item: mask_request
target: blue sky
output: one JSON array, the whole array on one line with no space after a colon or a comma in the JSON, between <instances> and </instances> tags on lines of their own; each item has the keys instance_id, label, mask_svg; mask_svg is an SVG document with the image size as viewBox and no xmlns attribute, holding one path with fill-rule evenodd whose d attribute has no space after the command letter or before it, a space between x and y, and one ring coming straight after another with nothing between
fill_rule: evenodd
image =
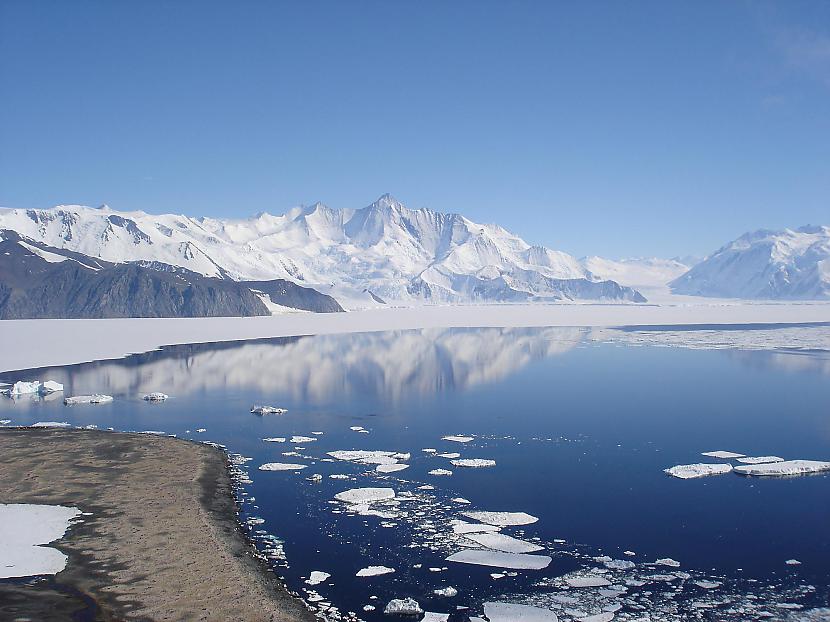
<instances>
[{"instance_id":1,"label":"blue sky","mask_svg":"<svg viewBox=\"0 0 830 622\"><path fill-rule=\"evenodd\" d=\"M60 203L107 204L116 209L237 217L319 200L333 207L361 207L388 191L408 206L460 212L475 220L499 223L530 241L574 253L612 256L705 254L748 229L830 222L830 2L396 2L238 2L181 1L112 2L1 0L0 13L0 206L45 207Z\"/></svg>"}]
</instances>

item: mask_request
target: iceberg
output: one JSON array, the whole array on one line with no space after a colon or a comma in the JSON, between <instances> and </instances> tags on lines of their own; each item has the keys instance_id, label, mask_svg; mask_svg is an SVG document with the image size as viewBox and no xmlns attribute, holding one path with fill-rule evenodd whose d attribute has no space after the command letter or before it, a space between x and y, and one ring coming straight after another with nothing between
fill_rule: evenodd
<instances>
[{"instance_id":1,"label":"iceberg","mask_svg":"<svg viewBox=\"0 0 830 622\"><path fill-rule=\"evenodd\" d=\"M148 401L164 401L170 397L166 394L159 392L153 392L143 396L143 400Z\"/></svg>"},{"instance_id":2,"label":"iceberg","mask_svg":"<svg viewBox=\"0 0 830 622\"><path fill-rule=\"evenodd\" d=\"M559 622L555 613L547 609L526 605L498 602L484 602L484 616L492 622Z\"/></svg>"},{"instance_id":3,"label":"iceberg","mask_svg":"<svg viewBox=\"0 0 830 622\"><path fill-rule=\"evenodd\" d=\"M288 411L282 408L269 406L260 406L253 406L250 411L253 414L261 415L274 414L284 414Z\"/></svg>"},{"instance_id":4,"label":"iceberg","mask_svg":"<svg viewBox=\"0 0 830 622\"><path fill-rule=\"evenodd\" d=\"M445 561L509 569L517 569L540 570L546 568L552 560L549 556L536 555L472 549L460 551L447 557Z\"/></svg>"},{"instance_id":5,"label":"iceberg","mask_svg":"<svg viewBox=\"0 0 830 622\"><path fill-rule=\"evenodd\" d=\"M411 598L407 598L403 599L392 599L387 605L384 610L384 614L392 614L414 616L424 613L418 602Z\"/></svg>"},{"instance_id":6,"label":"iceberg","mask_svg":"<svg viewBox=\"0 0 830 622\"><path fill-rule=\"evenodd\" d=\"M664 469L665 473L675 478L686 479L698 478L713 475L723 474L731 472L733 468L731 464L724 463L714 464L696 463L698 464L678 465L670 468Z\"/></svg>"},{"instance_id":7,"label":"iceberg","mask_svg":"<svg viewBox=\"0 0 830 622\"><path fill-rule=\"evenodd\" d=\"M38 381L29 382L19 381L13 384L10 388L2 390L3 392L11 396L30 394L35 394L40 391L41 383Z\"/></svg>"},{"instance_id":8,"label":"iceberg","mask_svg":"<svg viewBox=\"0 0 830 622\"><path fill-rule=\"evenodd\" d=\"M369 487L365 488L359 488L347 490L336 494L334 498L340 501L352 504L367 504L379 501L391 500L395 498L395 491L390 488L378 488Z\"/></svg>"},{"instance_id":9,"label":"iceberg","mask_svg":"<svg viewBox=\"0 0 830 622\"><path fill-rule=\"evenodd\" d=\"M451 586L444 588L432 590L435 595L450 598L454 597L458 594L458 590Z\"/></svg>"},{"instance_id":10,"label":"iceberg","mask_svg":"<svg viewBox=\"0 0 830 622\"><path fill-rule=\"evenodd\" d=\"M537 522L538 518L523 512L499 512L477 511L471 512L464 512L463 515L474 520L491 525L496 525L501 527L510 526L518 526L531 524Z\"/></svg>"},{"instance_id":11,"label":"iceberg","mask_svg":"<svg viewBox=\"0 0 830 622\"><path fill-rule=\"evenodd\" d=\"M359 570L355 576L360 577L368 577L377 576L394 573L397 571L393 568L380 565L378 566L369 566Z\"/></svg>"},{"instance_id":12,"label":"iceberg","mask_svg":"<svg viewBox=\"0 0 830 622\"><path fill-rule=\"evenodd\" d=\"M87 395L68 397L64 399L64 404L67 405L90 404L95 404L108 403L113 401L113 397L108 395L100 394L94 394L92 395Z\"/></svg>"},{"instance_id":13,"label":"iceberg","mask_svg":"<svg viewBox=\"0 0 830 622\"><path fill-rule=\"evenodd\" d=\"M320 571L311 571L309 578L304 582L307 584L312 586L317 585L323 582L328 579L331 575L328 573Z\"/></svg>"},{"instance_id":14,"label":"iceberg","mask_svg":"<svg viewBox=\"0 0 830 622\"><path fill-rule=\"evenodd\" d=\"M722 459L732 459L744 457L744 454L737 453L728 451L719 450L715 451L704 452L700 455Z\"/></svg>"},{"instance_id":15,"label":"iceberg","mask_svg":"<svg viewBox=\"0 0 830 622\"><path fill-rule=\"evenodd\" d=\"M41 384L39 391L42 394L48 394L56 392L63 392L64 388L63 384L54 381L48 380Z\"/></svg>"},{"instance_id":16,"label":"iceberg","mask_svg":"<svg viewBox=\"0 0 830 622\"><path fill-rule=\"evenodd\" d=\"M258 467L258 470L263 471L294 471L303 469L307 468L307 465L300 464L284 463L265 463Z\"/></svg>"},{"instance_id":17,"label":"iceberg","mask_svg":"<svg viewBox=\"0 0 830 622\"><path fill-rule=\"evenodd\" d=\"M458 467L479 468L490 467L496 465L496 461L491 459L456 459L451 460L451 464Z\"/></svg>"},{"instance_id":18,"label":"iceberg","mask_svg":"<svg viewBox=\"0 0 830 622\"><path fill-rule=\"evenodd\" d=\"M428 471L429 476L430 475L437 476L449 476L453 475L453 471L445 469L435 469Z\"/></svg>"},{"instance_id":19,"label":"iceberg","mask_svg":"<svg viewBox=\"0 0 830 622\"><path fill-rule=\"evenodd\" d=\"M785 476L802 475L830 471L830 462L809 460L790 460L781 462L739 466L734 469L736 473L748 476Z\"/></svg>"},{"instance_id":20,"label":"iceberg","mask_svg":"<svg viewBox=\"0 0 830 622\"><path fill-rule=\"evenodd\" d=\"M541 551L544 547L521 540L513 537L498 533L486 533L471 533L466 535L466 539L470 540L486 548L499 551L511 553L531 553Z\"/></svg>"},{"instance_id":21,"label":"iceberg","mask_svg":"<svg viewBox=\"0 0 830 622\"><path fill-rule=\"evenodd\" d=\"M757 457L746 457L738 458L737 461L744 464L752 464L775 463L784 462L784 459L777 456L761 456Z\"/></svg>"}]
</instances>

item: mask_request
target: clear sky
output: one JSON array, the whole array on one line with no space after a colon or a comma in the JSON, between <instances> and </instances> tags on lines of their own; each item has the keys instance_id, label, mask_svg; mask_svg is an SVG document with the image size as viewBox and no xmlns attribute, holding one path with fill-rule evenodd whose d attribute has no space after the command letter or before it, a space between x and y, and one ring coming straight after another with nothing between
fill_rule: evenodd
<instances>
[{"instance_id":1,"label":"clear sky","mask_svg":"<svg viewBox=\"0 0 830 622\"><path fill-rule=\"evenodd\" d=\"M477 221L497 222L530 241L574 253L612 256L706 254L746 230L830 222L830 2L579 2L395 1L273 2L0 0L0 206L45 207L60 203L107 204L116 209L237 217L321 201L333 207L362 207L388 191L408 206L460 212Z\"/></svg>"}]
</instances>

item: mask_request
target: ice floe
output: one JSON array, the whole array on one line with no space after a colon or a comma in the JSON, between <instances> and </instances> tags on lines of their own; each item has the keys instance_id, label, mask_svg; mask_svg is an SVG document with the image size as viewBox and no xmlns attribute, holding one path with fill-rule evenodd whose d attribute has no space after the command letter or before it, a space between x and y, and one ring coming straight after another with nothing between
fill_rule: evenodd
<instances>
[{"instance_id":1,"label":"ice floe","mask_svg":"<svg viewBox=\"0 0 830 622\"><path fill-rule=\"evenodd\" d=\"M286 463L265 463L258 467L258 470L263 471L292 471L301 470L307 468L307 465L302 464Z\"/></svg>"},{"instance_id":2,"label":"ice floe","mask_svg":"<svg viewBox=\"0 0 830 622\"><path fill-rule=\"evenodd\" d=\"M737 461L743 464L751 464L749 465L768 463L775 463L784 462L783 458L776 456L760 456L756 457L746 457L738 458Z\"/></svg>"},{"instance_id":3,"label":"ice floe","mask_svg":"<svg viewBox=\"0 0 830 622\"><path fill-rule=\"evenodd\" d=\"M571 588L590 588L610 586L611 582L606 578L594 575L567 577L564 582Z\"/></svg>"},{"instance_id":4,"label":"ice floe","mask_svg":"<svg viewBox=\"0 0 830 622\"><path fill-rule=\"evenodd\" d=\"M462 514L467 517L480 522L501 527L510 526L518 526L531 524L537 522L538 518L524 512L503 512L481 511L474 511L470 512L463 512Z\"/></svg>"},{"instance_id":5,"label":"ice floe","mask_svg":"<svg viewBox=\"0 0 830 622\"><path fill-rule=\"evenodd\" d=\"M440 469L435 469L428 471L428 475L439 476L449 476L453 475L453 471L439 468Z\"/></svg>"},{"instance_id":6,"label":"ice floe","mask_svg":"<svg viewBox=\"0 0 830 622\"><path fill-rule=\"evenodd\" d=\"M443 436L441 440L454 442L461 443L467 443L475 439L471 436L459 435L449 435L447 436Z\"/></svg>"},{"instance_id":7,"label":"ice floe","mask_svg":"<svg viewBox=\"0 0 830 622\"><path fill-rule=\"evenodd\" d=\"M453 533L462 535L466 534L488 532L497 532L502 528L496 525L471 523L455 519L454 519L450 521L452 527Z\"/></svg>"},{"instance_id":8,"label":"ice floe","mask_svg":"<svg viewBox=\"0 0 830 622\"><path fill-rule=\"evenodd\" d=\"M153 392L147 394L143 396L143 400L148 401L164 401L168 399L169 395L159 392Z\"/></svg>"},{"instance_id":9,"label":"ice floe","mask_svg":"<svg viewBox=\"0 0 830 622\"><path fill-rule=\"evenodd\" d=\"M673 477L683 479L688 479L697 478L728 473L733 470L732 465L727 463L707 464L709 463L695 463L697 464L679 465L670 468L664 469L665 473Z\"/></svg>"},{"instance_id":10,"label":"ice floe","mask_svg":"<svg viewBox=\"0 0 830 622\"><path fill-rule=\"evenodd\" d=\"M409 465L405 464L381 464L376 466L375 470L380 473L391 473L403 470L409 468Z\"/></svg>"},{"instance_id":11,"label":"ice floe","mask_svg":"<svg viewBox=\"0 0 830 622\"><path fill-rule=\"evenodd\" d=\"M268 438L261 439L265 442L268 442L285 443L287 439L284 437L270 437Z\"/></svg>"},{"instance_id":12,"label":"ice floe","mask_svg":"<svg viewBox=\"0 0 830 622\"><path fill-rule=\"evenodd\" d=\"M432 590L435 595L450 598L457 596L458 590L451 586L444 588Z\"/></svg>"},{"instance_id":13,"label":"ice floe","mask_svg":"<svg viewBox=\"0 0 830 622\"><path fill-rule=\"evenodd\" d=\"M312 442L317 440L316 438L312 437L295 435L290 438L289 442L293 444L299 444Z\"/></svg>"},{"instance_id":14,"label":"ice floe","mask_svg":"<svg viewBox=\"0 0 830 622\"><path fill-rule=\"evenodd\" d=\"M396 572L394 568L389 567L381 565L375 566L369 566L361 569L357 572L355 576L360 577L368 577L379 576Z\"/></svg>"},{"instance_id":15,"label":"ice floe","mask_svg":"<svg viewBox=\"0 0 830 622\"><path fill-rule=\"evenodd\" d=\"M392 599L386 606L384 610L384 614L391 614L411 616L419 615L425 613L417 601L411 598L405 598L403 599Z\"/></svg>"},{"instance_id":16,"label":"ice floe","mask_svg":"<svg viewBox=\"0 0 830 622\"><path fill-rule=\"evenodd\" d=\"M312 586L317 585L327 580L331 575L328 573L321 571L312 571L309 576L305 583Z\"/></svg>"},{"instance_id":17,"label":"ice floe","mask_svg":"<svg viewBox=\"0 0 830 622\"><path fill-rule=\"evenodd\" d=\"M79 508L55 505L21 504L0 504L0 579L55 574L66 568L67 556L55 548L43 546L61 538L69 527L70 521L81 514Z\"/></svg>"},{"instance_id":18,"label":"ice floe","mask_svg":"<svg viewBox=\"0 0 830 622\"><path fill-rule=\"evenodd\" d=\"M367 504L375 502L393 499L395 498L395 491L390 488L383 488L368 487L364 488L357 488L344 491L336 494L334 499L351 504Z\"/></svg>"},{"instance_id":19,"label":"ice floe","mask_svg":"<svg viewBox=\"0 0 830 622\"><path fill-rule=\"evenodd\" d=\"M67 397L64 400L64 404L68 405L91 404L95 404L108 403L113 401L113 397L105 394L95 394L91 395L86 395Z\"/></svg>"},{"instance_id":20,"label":"ice floe","mask_svg":"<svg viewBox=\"0 0 830 622\"><path fill-rule=\"evenodd\" d=\"M490 622L557 622L558 619L555 613L547 609L526 605L498 602L484 602L484 614Z\"/></svg>"},{"instance_id":21,"label":"ice floe","mask_svg":"<svg viewBox=\"0 0 830 622\"><path fill-rule=\"evenodd\" d=\"M67 428L72 427L70 423L66 422L44 421L40 421L31 425L30 427L39 428Z\"/></svg>"},{"instance_id":22,"label":"ice floe","mask_svg":"<svg viewBox=\"0 0 830 622\"><path fill-rule=\"evenodd\" d=\"M466 539L470 540L486 548L509 553L532 553L540 551L545 548L504 534L483 532L481 533L470 533L466 535Z\"/></svg>"},{"instance_id":23,"label":"ice floe","mask_svg":"<svg viewBox=\"0 0 830 622\"><path fill-rule=\"evenodd\" d=\"M743 454L721 450L704 452L700 455L721 459L731 459L740 458L746 456Z\"/></svg>"},{"instance_id":24,"label":"ice floe","mask_svg":"<svg viewBox=\"0 0 830 622\"><path fill-rule=\"evenodd\" d=\"M654 561L654 565L666 566L675 568L680 567L681 563L671 558L661 558Z\"/></svg>"},{"instance_id":25,"label":"ice floe","mask_svg":"<svg viewBox=\"0 0 830 622\"><path fill-rule=\"evenodd\" d=\"M451 460L451 464L458 467L479 468L491 467L496 465L496 461L491 459L455 459Z\"/></svg>"},{"instance_id":26,"label":"ice floe","mask_svg":"<svg viewBox=\"0 0 830 622\"><path fill-rule=\"evenodd\" d=\"M64 389L64 385L55 381L47 380L42 383L39 388L39 394L48 394L58 392L62 392Z\"/></svg>"},{"instance_id":27,"label":"ice floe","mask_svg":"<svg viewBox=\"0 0 830 622\"><path fill-rule=\"evenodd\" d=\"M350 450L340 450L336 451L327 452L327 455L339 460L363 464L388 465L397 464L398 460L395 456L398 452L386 451Z\"/></svg>"},{"instance_id":28,"label":"ice floe","mask_svg":"<svg viewBox=\"0 0 830 622\"><path fill-rule=\"evenodd\" d=\"M286 409L277 407L261 405L251 407L250 413L260 415L277 414L284 414L288 411Z\"/></svg>"},{"instance_id":29,"label":"ice floe","mask_svg":"<svg viewBox=\"0 0 830 622\"><path fill-rule=\"evenodd\" d=\"M447 557L445 561L510 569L522 569L537 570L546 568L552 560L549 556L523 554L519 553L508 553L496 551L472 549L457 552Z\"/></svg>"},{"instance_id":30,"label":"ice floe","mask_svg":"<svg viewBox=\"0 0 830 622\"><path fill-rule=\"evenodd\" d=\"M781 462L739 466L734 469L736 473L749 476L787 476L802 475L830 471L830 462L810 460L790 460Z\"/></svg>"},{"instance_id":31,"label":"ice floe","mask_svg":"<svg viewBox=\"0 0 830 622\"><path fill-rule=\"evenodd\" d=\"M451 452L447 453L441 453L435 454L439 457L450 459L460 458L461 454L456 452Z\"/></svg>"}]
</instances>

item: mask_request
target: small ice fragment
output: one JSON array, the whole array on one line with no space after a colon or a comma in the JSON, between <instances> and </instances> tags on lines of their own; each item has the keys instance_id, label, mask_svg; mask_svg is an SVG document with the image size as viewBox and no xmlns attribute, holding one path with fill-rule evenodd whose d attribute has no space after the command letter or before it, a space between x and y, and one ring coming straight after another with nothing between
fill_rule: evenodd
<instances>
[{"instance_id":1,"label":"small ice fragment","mask_svg":"<svg viewBox=\"0 0 830 622\"><path fill-rule=\"evenodd\" d=\"M462 504L468 505L472 502L464 498L460 497L456 497L451 499L452 502Z\"/></svg>"},{"instance_id":2,"label":"small ice fragment","mask_svg":"<svg viewBox=\"0 0 830 622\"><path fill-rule=\"evenodd\" d=\"M302 436L297 436L295 435L290 438L289 442L293 444L299 444L312 442L318 440L314 437Z\"/></svg>"},{"instance_id":3,"label":"small ice fragment","mask_svg":"<svg viewBox=\"0 0 830 622\"><path fill-rule=\"evenodd\" d=\"M64 389L64 385L55 381L47 380L40 385L39 390L40 394L47 394L57 392L62 392Z\"/></svg>"},{"instance_id":4,"label":"small ice fragment","mask_svg":"<svg viewBox=\"0 0 830 622\"><path fill-rule=\"evenodd\" d=\"M458 590L451 586L447 586L449 587L434 590L433 593L439 596L450 598L454 597L458 594Z\"/></svg>"},{"instance_id":5,"label":"small ice fragment","mask_svg":"<svg viewBox=\"0 0 830 622\"><path fill-rule=\"evenodd\" d=\"M447 453L441 453L435 454L439 457L445 458L448 459L453 459L460 458L461 454L456 452L451 452Z\"/></svg>"},{"instance_id":6,"label":"small ice fragment","mask_svg":"<svg viewBox=\"0 0 830 622\"><path fill-rule=\"evenodd\" d=\"M409 468L409 465L405 464L379 464L375 470L380 473L390 473L400 471Z\"/></svg>"},{"instance_id":7,"label":"small ice fragment","mask_svg":"<svg viewBox=\"0 0 830 622\"><path fill-rule=\"evenodd\" d=\"M87 395L68 397L64 399L64 405L90 404L98 404L112 402L114 397L102 394L94 394L92 395Z\"/></svg>"},{"instance_id":8,"label":"small ice fragment","mask_svg":"<svg viewBox=\"0 0 830 622\"><path fill-rule=\"evenodd\" d=\"M264 438L263 441L266 442L271 442L282 443L286 442L286 438L284 437L270 437L268 438Z\"/></svg>"},{"instance_id":9,"label":"small ice fragment","mask_svg":"<svg viewBox=\"0 0 830 622\"><path fill-rule=\"evenodd\" d=\"M369 566L359 570L356 574L357 577L370 577L377 576L394 573L396 572L394 568L393 568L380 565L376 566Z\"/></svg>"},{"instance_id":10,"label":"small ice fragment","mask_svg":"<svg viewBox=\"0 0 830 622\"><path fill-rule=\"evenodd\" d=\"M569 577L565 579L565 581L569 587L576 588L582 588L603 587L611 585L611 582L604 578L599 576L583 576L579 577Z\"/></svg>"},{"instance_id":11,"label":"small ice fragment","mask_svg":"<svg viewBox=\"0 0 830 622\"><path fill-rule=\"evenodd\" d=\"M423 610L418 603L418 602L411 598L406 598L402 599L392 599L387 605L384 610L384 614L409 615L413 616L422 614Z\"/></svg>"},{"instance_id":12,"label":"small ice fragment","mask_svg":"<svg viewBox=\"0 0 830 622\"><path fill-rule=\"evenodd\" d=\"M732 459L744 457L744 454L737 453L728 451L719 450L715 451L704 452L700 455L716 458L723 459Z\"/></svg>"},{"instance_id":13,"label":"small ice fragment","mask_svg":"<svg viewBox=\"0 0 830 622\"><path fill-rule=\"evenodd\" d=\"M467 443L475 439L471 436L455 435L449 435L447 436L443 436L442 440L461 443Z\"/></svg>"},{"instance_id":14,"label":"small ice fragment","mask_svg":"<svg viewBox=\"0 0 830 622\"><path fill-rule=\"evenodd\" d=\"M203 433L207 431L205 428L199 428L195 430L197 431L195 432L199 433Z\"/></svg>"},{"instance_id":15,"label":"small ice fragment","mask_svg":"<svg viewBox=\"0 0 830 622\"><path fill-rule=\"evenodd\" d=\"M433 454L437 452L437 450L432 448L427 448L420 450L425 453L429 453Z\"/></svg>"},{"instance_id":16,"label":"small ice fragment","mask_svg":"<svg viewBox=\"0 0 830 622\"><path fill-rule=\"evenodd\" d=\"M419 622L448 622L449 618L449 614L430 612L425 612L424 617Z\"/></svg>"},{"instance_id":17,"label":"small ice fragment","mask_svg":"<svg viewBox=\"0 0 830 622\"><path fill-rule=\"evenodd\" d=\"M147 394L143 396L143 400L148 401L164 401L170 397L166 394L159 392L153 392Z\"/></svg>"},{"instance_id":18,"label":"small ice fragment","mask_svg":"<svg viewBox=\"0 0 830 622\"><path fill-rule=\"evenodd\" d=\"M694 584L704 589L714 589L722 585L722 582L703 580L694 581Z\"/></svg>"},{"instance_id":19,"label":"small ice fragment","mask_svg":"<svg viewBox=\"0 0 830 622\"><path fill-rule=\"evenodd\" d=\"M10 419L4 419L0 420L0 425L7 425L12 422L11 421Z\"/></svg>"},{"instance_id":20,"label":"small ice fragment","mask_svg":"<svg viewBox=\"0 0 830 622\"><path fill-rule=\"evenodd\" d=\"M670 567L680 567L680 562L677 561L671 558L663 558L657 559L654 563L654 565L660 565Z\"/></svg>"},{"instance_id":21,"label":"small ice fragment","mask_svg":"<svg viewBox=\"0 0 830 622\"><path fill-rule=\"evenodd\" d=\"M474 549L460 551L447 557L445 561L510 569L523 569L538 570L546 568L552 560L548 556L513 553Z\"/></svg>"},{"instance_id":22,"label":"small ice fragment","mask_svg":"<svg viewBox=\"0 0 830 622\"><path fill-rule=\"evenodd\" d=\"M458 467L481 468L495 466L497 461L490 459L455 459L451 460L451 464Z\"/></svg>"},{"instance_id":23,"label":"small ice fragment","mask_svg":"<svg viewBox=\"0 0 830 622\"><path fill-rule=\"evenodd\" d=\"M631 556L635 556L636 554L635 552L630 550L627 550L623 552L624 555Z\"/></svg>"},{"instance_id":24,"label":"small ice fragment","mask_svg":"<svg viewBox=\"0 0 830 622\"><path fill-rule=\"evenodd\" d=\"M799 560L795 559L790 559L785 561L785 564L794 566L795 565L801 565L801 563Z\"/></svg>"},{"instance_id":25,"label":"small ice fragment","mask_svg":"<svg viewBox=\"0 0 830 622\"><path fill-rule=\"evenodd\" d=\"M596 614L578 618L578 622L610 622L614 619L615 615L613 612L604 612Z\"/></svg>"},{"instance_id":26,"label":"small ice fragment","mask_svg":"<svg viewBox=\"0 0 830 622\"><path fill-rule=\"evenodd\" d=\"M464 512L463 515L483 523L500 526L516 526L532 524L538 521L537 517L528 514L524 512L501 512L476 511L472 512Z\"/></svg>"},{"instance_id":27,"label":"small ice fragment","mask_svg":"<svg viewBox=\"0 0 830 622\"><path fill-rule=\"evenodd\" d=\"M277 414L284 414L288 411L286 409L277 407L262 405L256 405L251 408L250 413L260 415Z\"/></svg>"},{"instance_id":28,"label":"small ice fragment","mask_svg":"<svg viewBox=\"0 0 830 622\"><path fill-rule=\"evenodd\" d=\"M636 566L633 562L626 560L612 559L612 560L603 562L605 567L609 569L616 570L628 570L632 569Z\"/></svg>"},{"instance_id":29,"label":"small ice fragment","mask_svg":"<svg viewBox=\"0 0 830 622\"><path fill-rule=\"evenodd\" d=\"M484 615L492 622L557 622L558 618L553 612L547 609L532 606L499 602L484 602Z\"/></svg>"},{"instance_id":30,"label":"small ice fragment","mask_svg":"<svg viewBox=\"0 0 830 622\"><path fill-rule=\"evenodd\" d=\"M328 579L331 575L328 573L320 571L311 571L309 578L305 582L306 584L314 586L319 584L323 582Z\"/></svg>"},{"instance_id":31,"label":"small ice fragment","mask_svg":"<svg viewBox=\"0 0 830 622\"><path fill-rule=\"evenodd\" d=\"M776 463L766 463L754 465L748 465L735 467L735 472L742 475L753 476L780 476L801 475L826 471L830 471L830 462L817 461L811 460L790 460Z\"/></svg>"},{"instance_id":32,"label":"small ice fragment","mask_svg":"<svg viewBox=\"0 0 830 622\"><path fill-rule=\"evenodd\" d=\"M466 534L488 532L498 532L501 528L495 525L470 523L458 520L451 521L453 532L457 534Z\"/></svg>"},{"instance_id":33,"label":"small ice fragment","mask_svg":"<svg viewBox=\"0 0 830 622\"><path fill-rule=\"evenodd\" d=\"M372 605L368 604L363 606L363 610L367 612L374 611L375 609L376 608Z\"/></svg>"},{"instance_id":34,"label":"small ice fragment","mask_svg":"<svg viewBox=\"0 0 830 622\"><path fill-rule=\"evenodd\" d=\"M307 468L307 465L300 464L284 463L265 463L258 467L258 470L263 471L294 471L303 469Z\"/></svg>"},{"instance_id":35,"label":"small ice fragment","mask_svg":"<svg viewBox=\"0 0 830 622\"><path fill-rule=\"evenodd\" d=\"M434 490L435 488L434 486L428 485L423 485L418 487L419 490Z\"/></svg>"},{"instance_id":36,"label":"small ice fragment","mask_svg":"<svg viewBox=\"0 0 830 622\"><path fill-rule=\"evenodd\" d=\"M453 471L445 469L434 469L428 472L429 475L438 476L449 476L453 475Z\"/></svg>"},{"instance_id":37,"label":"small ice fragment","mask_svg":"<svg viewBox=\"0 0 830 622\"><path fill-rule=\"evenodd\" d=\"M466 538L486 548L509 553L531 553L541 551L544 547L534 544L506 535L498 533L468 533Z\"/></svg>"},{"instance_id":38,"label":"small ice fragment","mask_svg":"<svg viewBox=\"0 0 830 622\"><path fill-rule=\"evenodd\" d=\"M678 465L670 468L664 469L665 473L676 478L685 479L698 478L713 475L723 474L731 472L734 468L729 464L711 464L697 463L699 464Z\"/></svg>"},{"instance_id":39,"label":"small ice fragment","mask_svg":"<svg viewBox=\"0 0 830 622\"><path fill-rule=\"evenodd\" d=\"M752 464L775 463L784 462L784 459L777 456L760 456L756 457L743 457L736 460L740 463L754 465Z\"/></svg>"},{"instance_id":40,"label":"small ice fragment","mask_svg":"<svg viewBox=\"0 0 830 622\"><path fill-rule=\"evenodd\" d=\"M395 493L393 489L389 488L376 488L369 487L363 488L350 489L335 495L335 499L352 504L364 504L391 499L395 498Z\"/></svg>"}]
</instances>

